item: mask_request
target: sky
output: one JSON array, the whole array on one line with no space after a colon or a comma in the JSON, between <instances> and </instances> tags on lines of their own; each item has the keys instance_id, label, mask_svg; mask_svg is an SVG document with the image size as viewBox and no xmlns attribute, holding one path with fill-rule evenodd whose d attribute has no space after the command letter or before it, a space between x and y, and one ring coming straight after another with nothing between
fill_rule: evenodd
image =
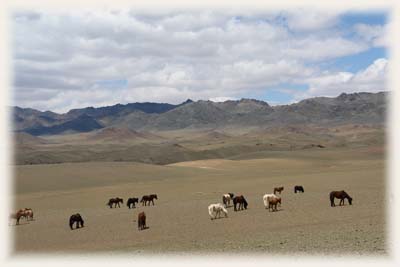
<instances>
[{"instance_id":1,"label":"sky","mask_svg":"<svg viewBox=\"0 0 400 267\"><path fill-rule=\"evenodd\" d=\"M92 11L78 10L74 12L52 12L37 10L18 10L13 13L11 25L13 80L13 105L63 113L74 108L109 106L119 103L146 102L181 103L187 99L221 101L248 98L260 99L272 105L290 104L306 98L321 96L335 97L342 93L387 91L386 78L388 71L388 14L384 11L357 12L353 11L342 12L329 10L296 8L284 10L203 10L137 11L133 9L108 9Z\"/></svg>"}]
</instances>

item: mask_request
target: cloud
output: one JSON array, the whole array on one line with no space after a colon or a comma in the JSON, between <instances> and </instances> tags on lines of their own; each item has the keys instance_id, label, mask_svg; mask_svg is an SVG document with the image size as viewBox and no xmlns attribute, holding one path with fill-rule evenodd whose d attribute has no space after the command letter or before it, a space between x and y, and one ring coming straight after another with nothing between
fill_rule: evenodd
<instances>
[{"instance_id":1,"label":"cloud","mask_svg":"<svg viewBox=\"0 0 400 267\"><path fill-rule=\"evenodd\" d=\"M313 31L330 28L334 26L338 23L339 19L339 14L337 11L327 10L318 10L299 8L301 9L292 10L285 13L288 26L291 30L298 31Z\"/></svg>"},{"instance_id":2,"label":"cloud","mask_svg":"<svg viewBox=\"0 0 400 267\"><path fill-rule=\"evenodd\" d=\"M354 25L355 38L339 27L340 14L326 11L308 10L277 12L217 10L140 12L131 10L82 11L71 13L17 12L13 18L13 57L15 97L14 101L16 105L61 111L73 108L142 101L152 101L178 103L187 99L216 99L223 97L236 99L250 95L258 95L267 88L283 83L310 83L313 87L326 82L341 84L340 79L352 74L341 74L323 69L320 64L339 57L349 56L365 51L383 42L385 35L380 28L365 24Z\"/></svg>"},{"instance_id":3,"label":"cloud","mask_svg":"<svg viewBox=\"0 0 400 267\"><path fill-rule=\"evenodd\" d=\"M375 25L361 24L357 24L353 26L356 33L359 37L372 44L373 46L378 47L388 46L388 42L387 37L388 26L386 25Z\"/></svg>"},{"instance_id":4,"label":"cloud","mask_svg":"<svg viewBox=\"0 0 400 267\"><path fill-rule=\"evenodd\" d=\"M331 97L336 96L343 92L347 93L360 92L374 92L387 91L387 83L386 79L388 70L388 60L383 58L379 58L366 68L355 73L347 72L327 72L323 73L317 77L314 77L307 80L310 87L306 92L296 94L296 99L300 100L304 98L319 96L329 96Z\"/></svg>"}]
</instances>

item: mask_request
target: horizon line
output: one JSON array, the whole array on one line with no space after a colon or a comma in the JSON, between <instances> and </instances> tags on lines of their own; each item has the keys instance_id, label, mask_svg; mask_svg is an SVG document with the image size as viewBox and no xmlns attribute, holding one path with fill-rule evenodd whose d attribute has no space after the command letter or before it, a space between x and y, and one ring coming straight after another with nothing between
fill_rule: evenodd
<instances>
[{"instance_id":1,"label":"horizon line","mask_svg":"<svg viewBox=\"0 0 400 267\"><path fill-rule=\"evenodd\" d=\"M189 98L182 102L177 104L173 104L165 102L152 102L148 101L140 102L132 102L124 104L118 103L112 105L104 106L89 106L78 108L74 108L70 109L66 112L60 113L49 110L42 110L29 107L25 107L14 105L9 106L9 108L13 108L30 109L35 110L41 112L50 112L61 115L66 114L74 110L93 108L94 109L111 107L120 105L125 106L131 104L163 104L177 106L183 105L183 104L188 102L191 103L204 102L223 103L231 101L234 102L239 102L245 100L249 100L262 102L274 107L281 106L286 106L299 103L305 100L319 98L336 98L342 95L365 94L369 94L390 93L390 89L385 91L371 92L360 91L360 92L347 93L343 92L336 96L318 96L307 98L302 99L295 102L284 104L271 104L264 100L252 98L229 99L222 101L214 101L210 99L205 100L203 99L199 99L195 101Z\"/></svg>"}]
</instances>

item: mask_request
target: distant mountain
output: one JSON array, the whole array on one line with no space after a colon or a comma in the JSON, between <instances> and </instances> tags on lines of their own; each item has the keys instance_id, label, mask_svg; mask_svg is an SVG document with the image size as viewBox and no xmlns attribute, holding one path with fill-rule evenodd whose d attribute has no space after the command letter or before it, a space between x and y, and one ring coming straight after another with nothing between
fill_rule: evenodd
<instances>
[{"instance_id":1,"label":"distant mountain","mask_svg":"<svg viewBox=\"0 0 400 267\"><path fill-rule=\"evenodd\" d=\"M52 126L47 127L45 126L40 126L26 129L23 131L35 136L44 135L55 135L64 133L79 132L88 132L99 129L104 127L100 124L93 118L85 114L66 122Z\"/></svg>"},{"instance_id":2,"label":"distant mountain","mask_svg":"<svg viewBox=\"0 0 400 267\"><path fill-rule=\"evenodd\" d=\"M251 99L243 99L236 101L215 102L209 101L196 101L188 100L178 105L151 103L136 103L97 108L90 107L82 109L75 109L63 114L57 114L49 111L45 112L29 109L14 108L14 129L36 135L48 135L72 132L88 132L106 127L119 128L124 128L137 131L158 130L172 130L189 128L210 128L215 129L229 127L255 127L264 128L280 126L309 124L320 125L337 125L349 123L366 124L384 124L387 107L387 92L379 93L364 93L342 94L335 98L321 97L306 99L294 104L277 106L273 107L262 101Z\"/></svg>"}]
</instances>

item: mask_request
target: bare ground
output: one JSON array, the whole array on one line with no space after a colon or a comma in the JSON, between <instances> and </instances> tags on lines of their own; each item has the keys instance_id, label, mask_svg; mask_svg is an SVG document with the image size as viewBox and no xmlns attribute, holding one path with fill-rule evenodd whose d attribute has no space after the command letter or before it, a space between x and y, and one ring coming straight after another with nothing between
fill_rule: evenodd
<instances>
[{"instance_id":1,"label":"bare ground","mask_svg":"<svg viewBox=\"0 0 400 267\"><path fill-rule=\"evenodd\" d=\"M302 253L309 254L330 253L337 254L386 255L386 246L385 191L385 162L380 149L337 149L333 150L313 150L294 152L287 151L273 155L260 155L258 159L196 161L163 166L121 162L68 163L47 165L15 166L15 208L31 207L35 212L35 220L28 223L23 219L21 225L8 227L14 233L16 254L29 252L52 253L58 252L75 253L100 252L152 253L185 252L255 252L271 254L282 253ZM247 210L234 212L232 207L228 208L228 217L211 221L207 211L208 204L221 202L222 194L228 192L245 195L250 205ZM125 204L120 208L110 209L105 205L109 198L118 196L124 198L139 196L156 192L159 197L154 206L128 209ZM275 186L284 186L281 206L277 212L270 212L263 207L262 194L271 193ZM353 198L353 205L331 208L328 195L331 190L346 190ZM71 231L68 225L69 215L80 212L85 221L85 228ZM145 211L149 228L138 232L136 219L139 211ZM294 194L293 185L304 185L305 194Z\"/></svg>"}]
</instances>

